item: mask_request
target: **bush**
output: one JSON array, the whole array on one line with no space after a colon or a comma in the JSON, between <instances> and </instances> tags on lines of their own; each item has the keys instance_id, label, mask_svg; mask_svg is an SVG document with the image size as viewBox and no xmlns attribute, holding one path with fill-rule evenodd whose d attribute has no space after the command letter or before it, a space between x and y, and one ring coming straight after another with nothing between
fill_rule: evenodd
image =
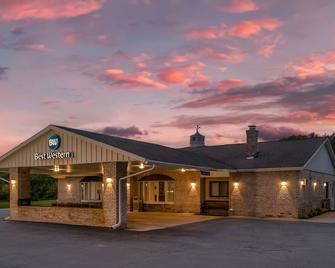
<instances>
[{"instance_id":1,"label":"bush","mask_svg":"<svg viewBox=\"0 0 335 268\"><path fill-rule=\"evenodd\" d=\"M59 207L68 207L85 208L102 208L102 203L84 203L70 202L64 203L66 202L56 202L52 203L52 206Z\"/></svg>"},{"instance_id":2,"label":"bush","mask_svg":"<svg viewBox=\"0 0 335 268\"><path fill-rule=\"evenodd\" d=\"M329 211L327 208L319 208L315 209L311 211L304 215L305 216L299 217L302 219L306 219L314 217L320 215Z\"/></svg>"}]
</instances>

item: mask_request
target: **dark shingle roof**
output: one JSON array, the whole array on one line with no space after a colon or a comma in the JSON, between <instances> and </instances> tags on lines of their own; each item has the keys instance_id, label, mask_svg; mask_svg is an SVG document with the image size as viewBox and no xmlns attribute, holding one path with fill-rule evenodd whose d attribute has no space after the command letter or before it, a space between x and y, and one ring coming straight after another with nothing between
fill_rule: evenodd
<instances>
[{"instance_id":1,"label":"dark shingle roof","mask_svg":"<svg viewBox=\"0 0 335 268\"><path fill-rule=\"evenodd\" d=\"M184 148L182 150L196 152L211 158L221 163L223 163L236 169L247 169L270 168L280 168L303 167L316 151L321 146L325 139L321 138L315 138L313 139L281 141L261 142L259 144L259 155L257 158L248 160L245 154L246 148L246 144L234 144L215 146L207 146L191 148L192 147Z\"/></svg>"},{"instance_id":2,"label":"dark shingle roof","mask_svg":"<svg viewBox=\"0 0 335 268\"><path fill-rule=\"evenodd\" d=\"M298 140L282 141L260 142L259 147L260 152L257 158L253 159L246 159L245 150L246 152L246 144L233 144L214 146L188 147L180 149L176 149L156 144L101 134L93 132L60 126L54 126L65 130L120 149L132 153L148 160L167 163L200 167L207 167L215 169L248 169L271 168L284 168L303 167L325 140L321 138Z\"/></svg>"},{"instance_id":3,"label":"dark shingle roof","mask_svg":"<svg viewBox=\"0 0 335 268\"><path fill-rule=\"evenodd\" d=\"M172 164L186 165L190 166L203 167L207 167L217 169L223 169L228 168L225 164L221 163L209 158L199 154L196 152L191 152L172 148L160 145L129 139L106 135L88 131L60 126L55 125L55 127L83 136L102 143L106 144L139 156L151 161L164 162Z\"/></svg>"}]
</instances>

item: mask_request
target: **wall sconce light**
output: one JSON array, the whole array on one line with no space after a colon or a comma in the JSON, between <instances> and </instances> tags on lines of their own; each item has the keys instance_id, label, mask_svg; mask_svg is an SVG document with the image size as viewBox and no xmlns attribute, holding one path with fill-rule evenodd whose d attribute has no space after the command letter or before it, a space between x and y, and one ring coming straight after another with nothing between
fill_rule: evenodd
<instances>
[{"instance_id":1,"label":"wall sconce light","mask_svg":"<svg viewBox=\"0 0 335 268\"><path fill-rule=\"evenodd\" d=\"M183 172L185 172L187 171L183 168L182 167L181 172L185 173Z\"/></svg>"},{"instance_id":2,"label":"wall sconce light","mask_svg":"<svg viewBox=\"0 0 335 268\"><path fill-rule=\"evenodd\" d=\"M125 184L127 185L127 188L130 188L130 183Z\"/></svg>"},{"instance_id":3,"label":"wall sconce light","mask_svg":"<svg viewBox=\"0 0 335 268\"><path fill-rule=\"evenodd\" d=\"M141 163L139 167L140 169L144 169L144 165L141 161Z\"/></svg>"},{"instance_id":4,"label":"wall sconce light","mask_svg":"<svg viewBox=\"0 0 335 268\"><path fill-rule=\"evenodd\" d=\"M301 180L300 183L301 186L306 186L306 180Z\"/></svg>"},{"instance_id":5,"label":"wall sconce light","mask_svg":"<svg viewBox=\"0 0 335 268\"><path fill-rule=\"evenodd\" d=\"M14 186L16 184L16 180L12 179L11 182L12 185Z\"/></svg>"},{"instance_id":6,"label":"wall sconce light","mask_svg":"<svg viewBox=\"0 0 335 268\"><path fill-rule=\"evenodd\" d=\"M60 170L60 169L59 165L55 165L54 168L54 172L59 172Z\"/></svg>"},{"instance_id":7,"label":"wall sconce light","mask_svg":"<svg viewBox=\"0 0 335 268\"><path fill-rule=\"evenodd\" d=\"M326 187L327 185L327 183L324 183L323 186Z\"/></svg>"},{"instance_id":8,"label":"wall sconce light","mask_svg":"<svg viewBox=\"0 0 335 268\"><path fill-rule=\"evenodd\" d=\"M287 186L287 181L282 181L281 184L281 186Z\"/></svg>"},{"instance_id":9,"label":"wall sconce light","mask_svg":"<svg viewBox=\"0 0 335 268\"><path fill-rule=\"evenodd\" d=\"M314 182L313 185L315 188L317 186L317 182Z\"/></svg>"},{"instance_id":10,"label":"wall sconce light","mask_svg":"<svg viewBox=\"0 0 335 268\"><path fill-rule=\"evenodd\" d=\"M106 181L106 183L112 183L112 178L107 178Z\"/></svg>"},{"instance_id":11,"label":"wall sconce light","mask_svg":"<svg viewBox=\"0 0 335 268\"><path fill-rule=\"evenodd\" d=\"M191 187L193 190L196 186L196 183L194 182L191 183Z\"/></svg>"},{"instance_id":12,"label":"wall sconce light","mask_svg":"<svg viewBox=\"0 0 335 268\"><path fill-rule=\"evenodd\" d=\"M67 191L71 191L72 185L71 184L67 184Z\"/></svg>"},{"instance_id":13,"label":"wall sconce light","mask_svg":"<svg viewBox=\"0 0 335 268\"><path fill-rule=\"evenodd\" d=\"M234 182L233 185L236 189L239 185L239 182Z\"/></svg>"}]
</instances>

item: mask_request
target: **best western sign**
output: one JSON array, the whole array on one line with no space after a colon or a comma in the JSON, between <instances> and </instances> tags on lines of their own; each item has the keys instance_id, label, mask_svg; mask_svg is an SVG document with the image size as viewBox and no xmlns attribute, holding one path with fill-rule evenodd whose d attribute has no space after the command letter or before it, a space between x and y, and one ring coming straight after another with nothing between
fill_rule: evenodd
<instances>
[{"instance_id":1,"label":"best western sign","mask_svg":"<svg viewBox=\"0 0 335 268\"><path fill-rule=\"evenodd\" d=\"M48 142L48 148L54 152L36 153L35 152L34 159L36 160L40 160L59 159L70 158L74 157L74 153L72 152L55 152L56 149L57 151L60 147L61 143L61 138L57 134L53 134L49 137Z\"/></svg>"}]
</instances>

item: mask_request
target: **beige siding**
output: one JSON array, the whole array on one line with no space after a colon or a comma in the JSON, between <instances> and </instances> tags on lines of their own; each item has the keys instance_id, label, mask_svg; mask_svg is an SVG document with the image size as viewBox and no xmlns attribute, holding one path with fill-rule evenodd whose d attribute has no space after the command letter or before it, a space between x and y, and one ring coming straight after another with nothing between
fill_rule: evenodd
<instances>
[{"instance_id":1,"label":"beige siding","mask_svg":"<svg viewBox=\"0 0 335 268\"><path fill-rule=\"evenodd\" d=\"M30 141L29 143L22 147L12 154L8 156L0 162L0 168L21 167L47 166L58 165L94 163L108 162L113 161L139 161L144 160L139 157L130 154L107 145L73 134L64 131L58 130L50 130ZM65 152L74 152L74 157L72 158L43 160L34 160L34 153L45 153L50 151L48 148L48 138L54 133L58 134L61 138L61 148L56 151Z\"/></svg>"}]
</instances>

